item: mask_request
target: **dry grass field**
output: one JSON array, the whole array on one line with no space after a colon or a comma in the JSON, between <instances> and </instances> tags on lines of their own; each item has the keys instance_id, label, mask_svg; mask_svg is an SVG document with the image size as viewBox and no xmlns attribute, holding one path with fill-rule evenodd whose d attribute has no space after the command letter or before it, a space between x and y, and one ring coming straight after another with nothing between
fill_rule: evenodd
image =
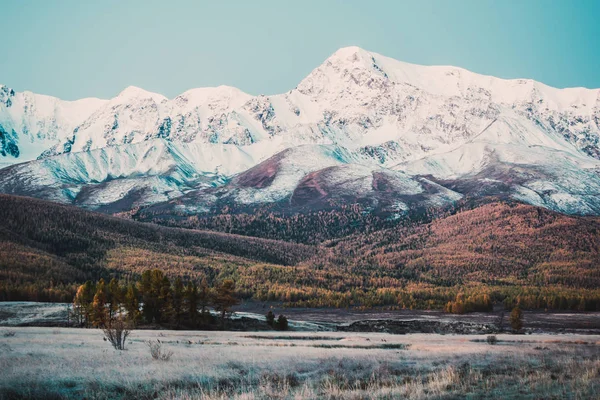
<instances>
[{"instance_id":1,"label":"dry grass field","mask_svg":"<svg viewBox=\"0 0 600 400\"><path fill-rule=\"evenodd\" d=\"M63 328L18 327L0 329L0 399L43 398L129 399L133 398L186 399L302 399L306 398L345 399L496 399L500 398L551 399L596 399L600 390L600 337L589 335L497 335L498 344L488 344L485 336L420 334L400 335L329 332L308 333L304 332L276 333L177 331L133 331L125 351L114 350L99 330ZM164 351L173 353L168 361L152 359L147 340L159 341Z\"/></svg>"}]
</instances>

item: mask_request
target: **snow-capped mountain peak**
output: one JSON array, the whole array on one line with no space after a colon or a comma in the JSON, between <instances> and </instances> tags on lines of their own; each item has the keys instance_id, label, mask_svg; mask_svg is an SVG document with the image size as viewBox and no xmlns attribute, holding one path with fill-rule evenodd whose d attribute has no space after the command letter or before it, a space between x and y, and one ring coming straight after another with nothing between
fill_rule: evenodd
<instances>
[{"instance_id":1,"label":"snow-capped mountain peak","mask_svg":"<svg viewBox=\"0 0 600 400\"><path fill-rule=\"evenodd\" d=\"M321 79L335 83L331 80L343 78L340 83L353 83L358 85L371 84L367 77L372 78L379 76L386 78L393 83L410 85L434 95L449 96L465 96L475 88L489 91L493 101L501 103L512 103L544 99L550 108L585 107L589 109L597 105L600 100L600 89L575 88L557 89L531 79L504 79L472 72L463 68L452 66L425 66L403 62L354 46L339 49L297 86L301 92L316 92L307 89ZM365 74L361 79L360 73Z\"/></svg>"},{"instance_id":2,"label":"snow-capped mountain peak","mask_svg":"<svg viewBox=\"0 0 600 400\"><path fill-rule=\"evenodd\" d=\"M138 100L150 99L156 103L160 103L168 100L165 96L156 93L150 92L138 87L134 86L128 86L117 95L113 101L125 102L140 101Z\"/></svg>"},{"instance_id":3,"label":"snow-capped mountain peak","mask_svg":"<svg viewBox=\"0 0 600 400\"><path fill-rule=\"evenodd\" d=\"M529 79L501 79L450 66L423 66L402 62L355 46L340 48L289 92L270 96L252 96L230 86L191 89L172 99L131 86L111 100L86 99L75 102L65 102L51 97L17 92L0 85L0 160L11 163L45 157L117 147L110 158L113 164L120 157L132 157L121 164L135 166L126 176L148 176L148 169L137 170L136 160L151 159L138 152L148 143L170 143L167 161L159 171L169 171L171 183L160 186L172 192L151 198L172 198L173 194L193 190L196 180L175 178L174 171L185 171L184 176L216 175L216 184L268 159L285 161L269 162L245 177L258 175L256 182L273 181L273 187L235 189L244 203L268 199L282 201L299 181L303 184L301 200L318 185L329 193L350 193L329 188L331 178L344 187L343 177L348 173L356 175L371 198L393 202L389 195L375 195L365 188L371 183L382 189L382 182L406 182L401 173L446 181L488 179L504 182L502 188L513 196L563 211L600 212L600 199L594 188L600 187L600 90L581 88L557 89ZM35 164L45 168L72 163L82 166L82 157L76 156L59 163L52 162ZM200 162L193 157L207 158L214 149L222 149L216 165ZM305 145L314 150L326 146L331 152L281 152ZM430 182L431 194L445 192L444 199L456 199L460 194L447 193ZM347 154L343 165L327 154ZM174 149L195 149L183 159ZM591 192L582 189L576 182L582 179L589 183ZM315 158L320 162L296 162L297 157ZM20 169L22 175L35 174L36 168ZM104 157L105 152L95 152L89 159ZM92 176L71 171L69 175ZM377 169L394 170L382 174ZM318 169L334 168L321 173ZM389 193L400 193L397 187Z\"/></svg>"},{"instance_id":4,"label":"snow-capped mountain peak","mask_svg":"<svg viewBox=\"0 0 600 400\"><path fill-rule=\"evenodd\" d=\"M301 93L308 96L319 96L328 91L346 90L349 86L372 86L378 82L380 83L389 80L387 73L376 61L374 55L358 47L352 46L343 48L337 51L331 56L321 65L315 69L297 86L297 90Z\"/></svg>"}]
</instances>

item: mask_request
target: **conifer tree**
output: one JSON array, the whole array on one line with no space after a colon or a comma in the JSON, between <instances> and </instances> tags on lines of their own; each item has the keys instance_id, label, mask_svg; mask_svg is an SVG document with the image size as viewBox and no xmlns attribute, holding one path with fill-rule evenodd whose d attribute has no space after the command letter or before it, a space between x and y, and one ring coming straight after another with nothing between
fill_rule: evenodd
<instances>
[{"instance_id":1,"label":"conifer tree","mask_svg":"<svg viewBox=\"0 0 600 400\"><path fill-rule=\"evenodd\" d=\"M107 299L107 291L105 281L102 279L100 279L96 287L96 292L94 296L92 308L92 319L93 326L98 327L104 327L107 323L109 318L106 307Z\"/></svg>"},{"instance_id":2,"label":"conifer tree","mask_svg":"<svg viewBox=\"0 0 600 400\"><path fill-rule=\"evenodd\" d=\"M146 323L157 323L161 321L161 312L165 311L166 309L169 294L166 288L168 281L165 277L163 272L157 269L149 270L143 272L139 286L139 290L142 298L142 314Z\"/></svg>"},{"instance_id":3,"label":"conifer tree","mask_svg":"<svg viewBox=\"0 0 600 400\"><path fill-rule=\"evenodd\" d=\"M522 329L523 325L523 315L522 311L518 305L512 310L512 311L509 318L511 326L515 331L519 331Z\"/></svg>"},{"instance_id":4,"label":"conifer tree","mask_svg":"<svg viewBox=\"0 0 600 400\"><path fill-rule=\"evenodd\" d=\"M226 314L231 313L231 307L240 303L235 294L235 285L234 281L230 279L225 279L221 284L217 286L214 297L214 301L215 309L221 313L221 319L222 325L224 328Z\"/></svg>"},{"instance_id":5,"label":"conifer tree","mask_svg":"<svg viewBox=\"0 0 600 400\"><path fill-rule=\"evenodd\" d=\"M73 302L73 307L74 317L77 323L84 326L89 327L92 320L92 305L95 292L95 288L91 281L87 280L84 284L79 286Z\"/></svg>"},{"instance_id":6,"label":"conifer tree","mask_svg":"<svg viewBox=\"0 0 600 400\"><path fill-rule=\"evenodd\" d=\"M159 296L159 313L157 318L157 322L164 322L171 321L174 319L174 315L172 300L172 290L170 281L167 276L163 275L160 283Z\"/></svg>"},{"instance_id":7,"label":"conifer tree","mask_svg":"<svg viewBox=\"0 0 600 400\"><path fill-rule=\"evenodd\" d=\"M174 283L173 288L172 301L173 315L173 319L176 326L179 327L182 321L184 313L184 286L182 281L180 277L177 277Z\"/></svg>"},{"instance_id":8,"label":"conifer tree","mask_svg":"<svg viewBox=\"0 0 600 400\"><path fill-rule=\"evenodd\" d=\"M109 318L112 319L119 311L120 306L122 302L122 290L116 278L112 278L107 287L107 298Z\"/></svg>"},{"instance_id":9,"label":"conifer tree","mask_svg":"<svg viewBox=\"0 0 600 400\"><path fill-rule=\"evenodd\" d=\"M185 290L185 307L188 318L192 326L195 326L198 320L198 301L199 295L197 285L193 282L189 282Z\"/></svg>"},{"instance_id":10,"label":"conifer tree","mask_svg":"<svg viewBox=\"0 0 600 400\"><path fill-rule=\"evenodd\" d=\"M141 313L145 322L152 323L154 318L154 310L156 306L156 300L153 295L152 278L152 270L147 270L142 273L141 278L139 282L139 292L141 297L142 303L142 309Z\"/></svg>"},{"instance_id":11,"label":"conifer tree","mask_svg":"<svg viewBox=\"0 0 600 400\"><path fill-rule=\"evenodd\" d=\"M138 291L135 285L129 284L127 288L125 296L123 305L127 314L127 319L131 321L135 325L139 319L140 315L138 295Z\"/></svg>"},{"instance_id":12,"label":"conifer tree","mask_svg":"<svg viewBox=\"0 0 600 400\"><path fill-rule=\"evenodd\" d=\"M457 314L461 314L465 313L465 297L464 293L461 293L457 294L456 299L452 306L452 313Z\"/></svg>"},{"instance_id":13,"label":"conifer tree","mask_svg":"<svg viewBox=\"0 0 600 400\"><path fill-rule=\"evenodd\" d=\"M198 289L198 307L200 308L201 318L205 323L208 319L209 315L208 308L210 306L212 299L212 293L205 277L202 280Z\"/></svg>"},{"instance_id":14,"label":"conifer tree","mask_svg":"<svg viewBox=\"0 0 600 400\"><path fill-rule=\"evenodd\" d=\"M277 327L278 329L283 331L288 329L288 322L287 318L283 315L279 315L278 319L277 320Z\"/></svg>"},{"instance_id":15,"label":"conifer tree","mask_svg":"<svg viewBox=\"0 0 600 400\"><path fill-rule=\"evenodd\" d=\"M267 314L266 317L266 321L269 326L273 327L274 325L275 319L275 315L271 309Z\"/></svg>"}]
</instances>

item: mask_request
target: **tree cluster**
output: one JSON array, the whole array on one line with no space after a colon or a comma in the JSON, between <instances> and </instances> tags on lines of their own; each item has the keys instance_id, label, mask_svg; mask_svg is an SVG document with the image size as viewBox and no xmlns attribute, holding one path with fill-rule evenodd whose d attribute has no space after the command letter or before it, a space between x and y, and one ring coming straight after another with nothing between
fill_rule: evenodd
<instances>
[{"instance_id":1,"label":"tree cluster","mask_svg":"<svg viewBox=\"0 0 600 400\"><path fill-rule=\"evenodd\" d=\"M285 315L281 314L276 318L275 319L275 315L271 310L267 313L266 317L266 321L269 326L275 329L279 330L284 331L288 329L289 325L287 318Z\"/></svg>"},{"instance_id":2,"label":"tree cluster","mask_svg":"<svg viewBox=\"0 0 600 400\"><path fill-rule=\"evenodd\" d=\"M489 312L493 311L493 303L489 295L490 294L474 294L468 297L463 293L459 293L454 301L448 302L444 310L449 313L460 314L475 312Z\"/></svg>"},{"instance_id":3,"label":"tree cluster","mask_svg":"<svg viewBox=\"0 0 600 400\"><path fill-rule=\"evenodd\" d=\"M73 303L72 317L78 326L104 328L117 318L123 318L135 325L141 324L174 328L188 328L211 327L216 321L210 312L211 308L220 313L222 327L233 306L239 303L234 282L230 280L225 280L210 288L205 278L198 284L192 280L184 284L181 278L176 278L173 282L159 269L145 271L137 283L120 284L116 279L112 279L108 284L102 279L95 283L88 281L78 287Z\"/></svg>"}]
</instances>

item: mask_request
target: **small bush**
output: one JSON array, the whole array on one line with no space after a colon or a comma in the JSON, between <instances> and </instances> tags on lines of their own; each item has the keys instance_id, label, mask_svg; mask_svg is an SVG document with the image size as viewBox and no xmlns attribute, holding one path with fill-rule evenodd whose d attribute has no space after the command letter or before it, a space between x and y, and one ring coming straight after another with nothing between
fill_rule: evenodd
<instances>
[{"instance_id":1,"label":"small bush","mask_svg":"<svg viewBox=\"0 0 600 400\"><path fill-rule=\"evenodd\" d=\"M113 347L117 350L125 350L126 339L131 333L130 323L125 321L121 318L117 318L109 322L108 326L103 329L105 339L109 341Z\"/></svg>"},{"instance_id":2,"label":"small bush","mask_svg":"<svg viewBox=\"0 0 600 400\"><path fill-rule=\"evenodd\" d=\"M6 330L4 331L3 332L3 337L14 337L16 334L16 332L12 330Z\"/></svg>"},{"instance_id":3,"label":"small bush","mask_svg":"<svg viewBox=\"0 0 600 400\"><path fill-rule=\"evenodd\" d=\"M158 339L155 341L149 341L151 340L145 342L149 349L151 355L153 359L163 361L170 361L171 357L172 357L173 353L172 351L167 351L163 349L163 345Z\"/></svg>"},{"instance_id":4,"label":"small bush","mask_svg":"<svg viewBox=\"0 0 600 400\"><path fill-rule=\"evenodd\" d=\"M498 342L498 340L496 336L494 335L488 335L486 339L487 343L491 345L496 345Z\"/></svg>"}]
</instances>

